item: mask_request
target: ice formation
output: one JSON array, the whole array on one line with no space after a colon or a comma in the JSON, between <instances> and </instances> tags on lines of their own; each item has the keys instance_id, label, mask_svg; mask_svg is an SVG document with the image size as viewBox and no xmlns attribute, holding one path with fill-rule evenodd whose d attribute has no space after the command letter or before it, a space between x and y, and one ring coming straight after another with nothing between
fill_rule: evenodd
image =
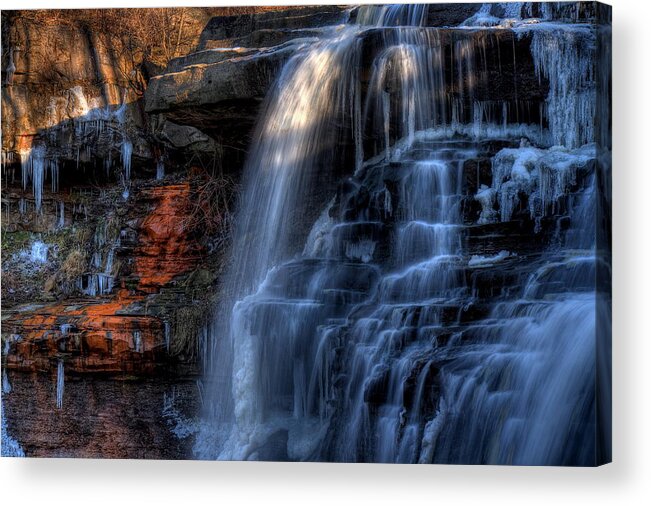
<instances>
[{"instance_id":1,"label":"ice formation","mask_svg":"<svg viewBox=\"0 0 651 506\"><path fill-rule=\"evenodd\" d=\"M496 254L491 256L477 255L473 255L470 259L468 263L469 267L474 267L478 266L489 265L500 262L512 256L510 252L505 250L502 250Z\"/></svg>"},{"instance_id":2,"label":"ice formation","mask_svg":"<svg viewBox=\"0 0 651 506\"><path fill-rule=\"evenodd\" d=\"M63 403L65 382L65 378L64 365L63 360L59 359L57 365L56 390L56 406L59 410L63 407Z\"/></svg>"},{"instance_id":3,"label":"ice formation","mask_svg":"<svg viewBox=\"0 0 651 506\"><path fill-rule=\"evenodd\" d=\"M34 241L31 246L29 258L32 263L39 263L43 264L47 262L48 258L48 254L49 246L41 241Z\"/></svg>"},{"instance_id":4,"label":"ice formation","mask_svg":"<svg viewBox=\"0 0 651 506\"><path fill-rule=\"evenodd\" d=\"M497 153L493 160L493 181L492 188L499 203L500 221L509 221L519 203L523 194L528 196L530 216L535 219L554 214L558 200L566 194L576 182L576 172L596 157L595 145L588 145L572 150L560 147L545 149L530 147L506 148ZM476 198L483 204L488 196L488 189L481 190Z\"/></svg>"}]
</instances>

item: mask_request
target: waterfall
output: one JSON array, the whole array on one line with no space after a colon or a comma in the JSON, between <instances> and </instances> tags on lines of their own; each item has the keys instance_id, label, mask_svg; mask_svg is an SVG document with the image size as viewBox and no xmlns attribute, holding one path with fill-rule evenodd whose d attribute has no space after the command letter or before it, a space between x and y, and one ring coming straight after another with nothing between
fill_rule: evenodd
<instances>
[{"instance_id":1,"label":"waterfall","mask_svg":"<svg viewBox=\"0 0 651 506\"><path fill-rule=\"evenodd\" d=\"M363 5L359 7L359 11L357 17L357 24L365 26L375 26L379 27L390 26L422 26L426 19L428 6L425 4L406 5L396 4L387 4L374 6Z\"/></svg>"},{"instance_id":2,"label":"waterfall","mask_svg":"<svg viewBox=\"0 0 651 506\"><path fill-rule=\"evenodd\" d=\"M443 395L446 401L443 426L437 438L438 444L434 457L435 462L452 462L540 465L555 463L559 465L585 465L596 460L595 435L596 394L594 387L596 356L596 326L599 321L594 291L595 270L597 262L593 222L595 218L595 186L591 176L573 211L573 224L561 249L554 252L532 274L519 300L497 304L489 321L470 330L480 346L466 352L459 348L456 359L441 370Z\"/></svg>"},{"instance_id":3,"label":"waterfall","mask_svg":"<svg viewBox=\"0 0 651 506\"><path fill-rule=\"evenodd\" d=\"M332 27L331 36L301 51L286 64L264 107L264 120L259 124L252 144L253 148L245 167L245 193L242 198L234 240L235 262L226 280L229 299L219 311L218 322L214 331L223 336L217 343L220 348L214 352L220 363L213 368L218 371L233 370L232 377L222 377L218 394L216 419L234 426L222 452L225 458L242 458L246 456L247 438L252 438L256 428L254 411L259 391L254 370L256 338L247 331L244 314L247 310L246 301L234 302L254 292L270 268L299 248L293 236L297 231L296 222L311 211L308 200L313 198L320 172L329 173L335 169L336 147L341 141L340 133L333 126L338 115L354 107L353 95L357 74L356 28L352 26ZM222 338L230 333L230 340Z\"/></svg>"},{"instance_id":4,"label":"waterfall","mask_svg":"<svg viewBox=\"0 0 651 506\"><path fill-rule=\"evenodd\" d=\"M596 149L593 128L587 124L594 113L594 31L556 23L516 23L510 36L513 55L490 54L502 41L499 29L476 30L472 20L453 30L426 27L427 6L361 6L354 25L330 27L322 38L302 48L286 63L263 108L245 168L244 188L235 229L233 260L226 279L225 297L209 329L211 341L206 420L196 440L195 454L203 459L550 464L586 465L595 462L595 340L598 309L595 301L597 254L595 250ZM501 100L481 100L490 65L502 66L502 58L516 59L515 43L527 37L535 81L550 83L544 108L519 102L516 81L512 98ZM480 9L477 19L492 15L490 9ZM518 12L533 13L531 5L520 5ZM508 236L523 233L524 241Z\"/></svg>"}]
</instances>

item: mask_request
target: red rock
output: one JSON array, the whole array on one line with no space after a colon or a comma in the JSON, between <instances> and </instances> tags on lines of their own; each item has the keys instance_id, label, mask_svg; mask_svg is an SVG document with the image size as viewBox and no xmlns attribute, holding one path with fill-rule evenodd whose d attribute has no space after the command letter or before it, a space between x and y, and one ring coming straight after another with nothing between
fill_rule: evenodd
<instances>
[{"instance_id":1,"label":"red rock","mask_svg":"<svg viewBox=\"0 0 651 506\"><path fill-rule=\"evenodd\" d=\"M66 373L109 373L151 374L168 360L165 342L165 326L160 318L143 313L142 308L131 307L134 303L143 301L146 294L154 294L178 276L195 268L202 257L202 248L188 229L192 218L191 188L188 183L142 189L141 200L153 203L153 209L138 225L138 244L130 254L134 265L132 274L139 279L135 294L124 288L120 289L109 299L60 302L37 308L31 307L17 308L3 323L3 333L10 335L6 366L10 369L34 372L43 372L55 370L59 360L64 360Z\"/></svg>"},{"instance_id":2,"label":"red rock","mask_svg":"<svg viewBox=\"0 0 651 506\"><path fill-rule=\"evenodd\" d=\"M17 312L2 323L5 331L10 331L10 342L6 365L9 369L25 371L50 371L61 358L68 372L82 373L87 372L118 373L151 373L164 362L165 350L164 324L160 319L152 316L117 314L139 299L116 299L108 302L96 304L86 302L78 306L50 305L25 313Z\"/></svg>"},{"instance_id":3,"label":"red rock","mask_svg":"<svg viewBox=\"0 0 651 506\"><path fill-rule=\"evenodd\" d=\"M149 293L154 293L162 286L170 282L175 277L194 268L202 257L202 248L191 236L191 232L188 228L192 218L192 210L190 184L183 184L152 188L145 191L143 197L152 199L157 202L156 206L140 225L139 245L135 252L135 273L139 278L139 290Z\"/></svg>"}]
</instances>

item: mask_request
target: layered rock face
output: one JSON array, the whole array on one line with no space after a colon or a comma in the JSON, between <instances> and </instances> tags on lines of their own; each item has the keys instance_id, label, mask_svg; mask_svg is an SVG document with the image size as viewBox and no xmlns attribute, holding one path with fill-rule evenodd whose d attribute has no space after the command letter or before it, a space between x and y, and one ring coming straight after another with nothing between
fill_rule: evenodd
<instances>
[{"instance_id":1,"label":"layered rock face","mask_svg":"<svg viewBox=\"0 0 651 506\"><path fill-rule=\"evenodd\" d=\"M113 11L79 11L63 17L60 11L36 11L26 15L14 11L3 13L3 152L3 273L3 316L7 322L2 334L20 335L27 341L60 334L59 327L91 332L106 326L105 335L122 334L133 350L133 332L164 343L164 320L148 315L156 304L150 299L163 291L162 299L167 297L166 326L172 325L173 302L184 298L186 287L174 288L180 277L189 275L203 262L205 268L210 237L198 235L199 217L218 222L218 215L207 217L197 197L211 175L204 169L183 164L184 149L171 152L151 132L141 99L149 78L156 68L151 47L136 46L148 40L129 38L112 27L102 32ZM211 15L205 10L177 11L181 24L176 43L182 46L194 37L197 43L200 30ZM101 355L111 355L105 372L130 369L131 365L119 363L124 355L118 346L111 352L92 346ZM46 361L40 364L24 346L11 367L42 370ZM25 303L38 304L40 325L29 319L35 315ZM148 11L147 18L150 23L163 19L158 11ZM125 12L125 24L136 29L132 16ZM187 133L180 129L169 135L187 139ZM119 311L136 312L134 317L122 318ZM149 356L147 370L153 370L155 362ZM135 303L141 300L149 308L144 310ZM201 276L212 283L214 275ZM88 366L89 372L104 366ZM58 347L50 342L43 349Z\"/></svg>"},{"instance_id":2,"label":"layered rock face","mask_svg":"<svg viewBox=\"0 0 651 506\"><path fill-rule=\"evenodd\" d=\"M85 295L92 295L92 299L71 299L38 307L20 306L4 311L3 332L9 333L6 343L8 353L7 368L25 371L48 371L60 360L64 360L68 371L80 373L151 373L168 362L171 343L171 323L173 308L168 301L160 302L160 292L169 293L171 282L192 271L202 259L205 252L199 243L192 237L190 185L186 184L141 188L137 197L139 204L152 208L143 218L128 220L128 225L120 229L118 239L109 247L102 266L103 232L95 235L94 240L99 246L93 255L103 272L84 274L80 280ZM184 291L180 290L175 303L183 303Z\"/></svg>"}]
</instances>

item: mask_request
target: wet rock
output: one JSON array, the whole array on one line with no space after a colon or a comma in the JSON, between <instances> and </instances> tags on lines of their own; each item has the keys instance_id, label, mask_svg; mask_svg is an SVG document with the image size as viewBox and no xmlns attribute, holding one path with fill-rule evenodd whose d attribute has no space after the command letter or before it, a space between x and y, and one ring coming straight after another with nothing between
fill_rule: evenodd
<instances>
[{"instance_id":1,"label":"wet rock","mask_svg":"<svg viewBox=\"0 0 651 506\"><path fill-rule=\"evenodd\" d=\"M302 30L309 27L316 27L337 24L345 20L345 7L335 6L304 6L290 8L277 12L268 12L230 16L220 16L212 18L200 36L199 49L204 49L212 46L227 47L232 39L238 39L241 44L241 39L261 31L275 31L279 33L287 33L292 30Z\"/></svg>"},{"instance_id":2,"label":"wet rock","mask_svg":"<svg viewBox=\"0 0 651 506\"><path fill-rule=\"evenodd\" d=\"M216 151L217 147L214 141L209 137L197 129L191 126L186 126L178 125L170 121L165 121L162 126L159 132L159 136L170 144L173 148L180 149L185 149L191 147L196 150L210 152Z\"/></svg>"},{"instance_id":3,"label":"wet rock","mask_svg":"<svg viewBox=\"0 0 651 506\"><path fill-rule=\"evenodd\" d=\"M451 26L459 26L465 20L469 18L479 10L482 4L460 3L433 3L428 5L427 16L427 25L435 27Z\"/></svg>"}]
</instances>

